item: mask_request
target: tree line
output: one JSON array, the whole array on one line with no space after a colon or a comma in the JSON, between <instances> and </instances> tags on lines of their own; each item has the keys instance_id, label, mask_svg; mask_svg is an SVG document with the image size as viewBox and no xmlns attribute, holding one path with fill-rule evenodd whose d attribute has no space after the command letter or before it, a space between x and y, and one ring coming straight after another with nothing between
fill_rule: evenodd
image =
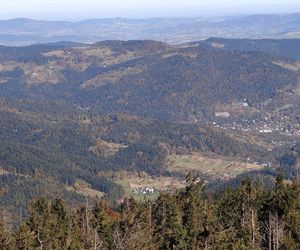
<instances>
[{"instance_id":1,"label":"tree line","mask_svg":"<svg viewBox=\"0 0 300 250\"><path fill-rule=\"evenodd\" d=\"M266 189L258 182L254 185L250 179L244 179L236 189L230 189L213 197L205 195L205 185L200 179L189 174L186 179L187 184L185 188L174 193L162 193L156 200L139 203L132 198L122 200L117 206L101 200L95 204L90 204L88 198L85 204L74 208L68 208L62 199L58 198L52 201L41 198L31 201L28 217L19 219L19 225L12 230L5 221L5 216L0 221L0 249L101 249L221 249L266 249L270 250L287 249L300 249L300 186L298 182L286 182L282 175L278 175L272 188Z\"/></svg>"}]
</instances>

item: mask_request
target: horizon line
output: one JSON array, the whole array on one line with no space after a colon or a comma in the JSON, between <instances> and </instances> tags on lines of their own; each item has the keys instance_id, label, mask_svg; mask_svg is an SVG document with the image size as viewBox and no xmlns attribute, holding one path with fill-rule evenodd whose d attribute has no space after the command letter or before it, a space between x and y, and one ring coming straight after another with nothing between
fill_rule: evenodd
<instances>
[{"instance_id":1,"label":"horizon line","mask_svg":"<svg viewBox=\"0 0 300 250\"><path fill-rule=\"evenodd\" d=\"M0 19L0 21L4 21L25 20L37 21L54 22L68 22L73 23L94 20L110 20L115 19L134 20L138 20L165 19L181 19L179 18L185 19L206 18L229 17L233 17L254 16L267 15L265 16L276 15L280 16L289 15L295 15L300 14L300 10L296 12L269 12L265 13L261 12L245 13L225 13L204 15L176 16L164 16L154 17L156 16L150 17L125 17L121 16L103 17L99 17L73 18L59 19L46 18L24 17L24 16Z\"/></svg>"}]
</instances>

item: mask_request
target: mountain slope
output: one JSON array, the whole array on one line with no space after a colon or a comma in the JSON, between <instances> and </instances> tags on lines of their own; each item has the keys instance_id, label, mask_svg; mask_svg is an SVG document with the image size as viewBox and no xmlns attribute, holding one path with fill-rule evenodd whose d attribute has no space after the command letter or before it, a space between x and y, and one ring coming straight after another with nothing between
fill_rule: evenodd
<instances>
[{"instance_id":1,"label":"mountain slope","mask_svg":"<svg viewBox=\"0 0 300 250\"><path fill-rule=\"evenodd\" d=\"M240 102L246 98L251 107L259 108L262 103L279 95L280 91L295 88L297 84L297 73L283 66L292 63L287 59L255 51L246 51L222 49L210 46L210 40L198 44L190 44L179 46L174 46L152 41L131 41L127 42L113 41L103 42L84 47L35 46L21 48L9 47L0 48L1 57L0 86L0 96L11 97L57 99L102 114L121 112L160 119L184 122L195 122L206 119L214 115L216 108L220 105Z\"/></svg>"},{"instance_id":2,"label":"mountain slope","mask_svg":"<svg viewBox=\"0 0 300 250\"><path fill-rule=\"evenodd\" d=\"M279 156L299 137L287 138L275 134L245 133L219 126L213 126L217 113L229 106L250 113L251 122L262 121L268 114L268 108L272 106L274 110L281 110L281 105L289 108L286 99L299 104L299 98L297 94L298 74L294 60L277 55L290 45L283 41L279 51L265 49L265 41L256 40L254 49L245 44L245 50L230 44L230 48L215 45L220 41L209 40L189 44L173 45L152 41L105 41L89 45L62 43L35 45L24 47L0 47L0 180L6 187L0 190L0 204L7 204L9 208L23 207L34 196L40 194L52 197L47 188L56 189L54 194L67 197L70 202L82 201L84 195L91 196L91 192L114 200L124 195L125 191L116 177L125 173L151 177L177 175L182 179L182 173L173 172L167 168L167 162L171 155L190 155L204 152L223 157L231 157L226 167L230 167L232 161L255 163L260 170L263 164L277 164ZM280 121L289 118L277 111ZM287 145L273 143L278 138ZM290 130L291 124L285 124L283 129ZM291 106L294 110L288 114L294 116L296 106ZM225 118L224 126L230 122ZM244 119L243 113L239 118Z\"/></svg>"},{"instance_id":3,"label":"mountain slope","mask_svg":"<svg viewBox=\"0 0 300 250\"><path fill-rule=\"evenodd\" d=\"M216 47L217 46L221 47L225 49L245 51L258 51L266 53L273 55L276 55L293 59L300 60L300 40L296 39L284 39L280 40L272 39L261 39L257 40L249 39L229 39L215 38L211 38L206 40L209 44Z\"/></svg>"}]
</instances>

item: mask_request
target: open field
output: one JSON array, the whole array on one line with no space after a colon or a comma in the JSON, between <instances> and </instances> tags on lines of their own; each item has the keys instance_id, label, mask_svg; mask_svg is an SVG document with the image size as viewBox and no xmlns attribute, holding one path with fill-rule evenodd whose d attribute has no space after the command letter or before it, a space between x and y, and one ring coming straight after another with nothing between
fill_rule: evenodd
<instances>
[{"instance_id":1,"label":"open field","mask_svg":"<svg viewBox=\"0 0 300 250\"><path fill-rule=\"evenodd\" d=\"M104 157L108 157L113 155L117 153L120 149L128 147L125 145L108 142L103 140L98 140L95 146L91 147L90 146L90 151L91 151L97 155Z\"/></svg>"},{"instance_id":2,"label":"open field","mask_svg":"<svg viewBox=\"0 0 300 250\"><path fill-rule=\"evenodd\" d=\"M179 178L171 177L154 177L148 176L140 177L136 175L132 175L115 181L119 184L124 188L126 197L132 197L138 200L152 199L157 197L159 193L159 192L173 190L177 189L182 188L185 186L185 181ZM132 191L141 189L146 188L146 187L154 189L154 193L145 195L143 194L136 194Z\"/></svg>"},{"instance_id":3,"label":"open field","mask_svg":"<svg viewBox=\"0 0 300 250\"><path fill-rule=\"evenodd\" d=\"M105 194L104 193L97 190L85 187L86 188L76 189L75 188L75 192L84 196L88 196L89 197L98 199L102 198Z\"/></svg>"},{"instance_id":4,"label":"open field","mask_svg":"<svg viewBox=\"0 0 300 250\"><path fill-rule=\"evenodd\" d=\"M0 175L10 174L9 173L9 172L1 168L0 169Z\"/></svg>"},{"instance_id":5,"label":"open field","mask_svg":"<svg viewBox=\"0 0 300 250\"><path fill-rule=\"evenodd\" d=\"M263 168L257 164L240 162L232 161L231 159L223 157L213 156L214 155L209 156L198 153L194 153L190 155L170 155L168 158L168 169L175 172L186 173L190 171L197 171L202 174L206 175L208 177L213 179L224 178L228 178L233 177L244 172L260 169Z\"/></svg>"},{"instance_id":6,"label":"open field","mask_svg":"<svg viewBox=\"0 0 300 250\"><path fill-rule=\"evenodd\" d=\"M208 179L230 179L242 173L263 168L257 164L233 161L232 159L220 156L210 153L211 154L197 153L193 153L189 155L169 155L167 162L168 171L186 174L190 171L198 172ZM129 173L122 173L117 177L115 182L119 184L124 188L126 197L132 197L141 201L154 198L162 191L169 191L179 189L185 187L186 184L184 178L164 176L160 177L156 177L143 174L142 175ZM148 194L140 194L135 191L146 189L144 188L154 188L154 193Z\"/></svg>"},{"instance_id":7,"label":"open field","mask_svg":"<svg viewBox=\"0 0 300 250\"><path fill-rule=\"evenodd\" d=\"M282 62L278 61L280 62L272 62L275 64L286 69L293 71L299 71L300 69L300 63L298 62L294 63L290 63Z\"/></svg>"},{"instance_id":8,"label":"open field","mask_svg":"<svg viewBox=\"0 0 300 250\"><path fill-rule=\"evenodd\" d=\"M91 188L90 185L85 182L81 180L77 180L74 186L68 186L67 185L66 190L70 192L75 192L78 194L92 198L100 199L101 198L106 194L104 193L99 191Z\"/></svg>"}]
</instances>

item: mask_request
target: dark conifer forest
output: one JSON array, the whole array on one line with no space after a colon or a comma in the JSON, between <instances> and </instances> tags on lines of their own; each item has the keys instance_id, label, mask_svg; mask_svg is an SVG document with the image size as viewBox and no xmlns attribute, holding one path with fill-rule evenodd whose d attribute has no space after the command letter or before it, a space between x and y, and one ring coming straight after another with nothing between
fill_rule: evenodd
<instances>
[{"instance_id":1,"label":"dark conifer forest","mask_svg":"<svg viewBox=\"0 0 300 250\"><path fill-rule=\"evenodd\" d=\"M5 218L1 218L0 225L0 249L8 249L133 249L272 249L300 249L300 188L298 180L293 182L286 182L282 175L278 175L273 187L265 189L260 182L253 183L248 179L244 179L237 188L227 190L214 196L206 195L205 186L199 177L188 174L186 178L187 186L173 193L161 193L157 199L141 203L131 198L122 200L118 204L100 200L95 203L90 203L88 197L83 205L72 207L66 205L63 199L59 198L52 200L41 198L32 200L27 217L19 217L17 225L12 228L5 222Z\"/></svg>"}]
</instances>

